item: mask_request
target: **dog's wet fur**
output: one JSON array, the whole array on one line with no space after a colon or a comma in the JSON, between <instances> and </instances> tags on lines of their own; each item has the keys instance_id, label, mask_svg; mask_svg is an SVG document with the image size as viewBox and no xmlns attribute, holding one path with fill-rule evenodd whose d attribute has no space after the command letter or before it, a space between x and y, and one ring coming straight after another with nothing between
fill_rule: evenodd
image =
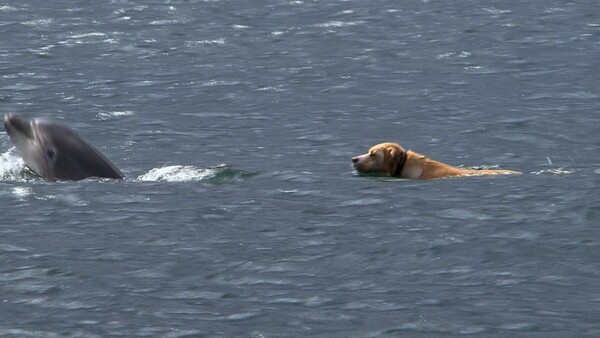
<instances>
[{"instance_id":1,"label":"dog's wet fur","mask_svg":"<svg viewBox=\"0 0 600 338\"><path fill-rule=\"evenodd\" d=\"M447 177L493 175L520 174L518 171L499 169L470 169L451 166L428 158L411 150L406 150L398 144L394 143L382 143L371 147L367 153L352 158L352 162L355 169L362 174L373 174L410 179L419 179L423 180Z\"/></svg>"}]
</instances>

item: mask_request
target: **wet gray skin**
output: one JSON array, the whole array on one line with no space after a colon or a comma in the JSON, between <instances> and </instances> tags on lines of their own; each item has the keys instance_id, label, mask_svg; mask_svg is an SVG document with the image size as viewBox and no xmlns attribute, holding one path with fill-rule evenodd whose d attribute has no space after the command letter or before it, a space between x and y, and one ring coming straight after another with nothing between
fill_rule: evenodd
<instances>
[{"instance_id":1,"label":"wet gray skin","mask_svg":"<svg viewBox=\"0 0 600 338\"><path fill-rule=\"evenodd\" d=\"M28 168L41 177L48 180L79 180L91 177L123 179L123 174L109 160L96 149L83 140L75 131L60 123L42 118L27 119L11 115L6 115L4 121L4 127Z\"/></svg>"}]
</instances>

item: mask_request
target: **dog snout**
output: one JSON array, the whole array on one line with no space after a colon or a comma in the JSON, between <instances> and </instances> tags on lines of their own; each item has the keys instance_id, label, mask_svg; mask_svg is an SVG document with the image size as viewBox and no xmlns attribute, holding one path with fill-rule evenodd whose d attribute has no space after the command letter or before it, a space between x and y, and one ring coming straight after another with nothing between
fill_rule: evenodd
<instances>
[{"instance_id":1,"label":"dog snout","mask_svg":"<svg viewBox=\"0 0 600 338\"><path fill-rule=\"evenodd\" d=\"M360 155L352 158L352 160L353 166L358 167L356 166L362 165L365 159L365 155Z\"/></svg>"}]
</instances>

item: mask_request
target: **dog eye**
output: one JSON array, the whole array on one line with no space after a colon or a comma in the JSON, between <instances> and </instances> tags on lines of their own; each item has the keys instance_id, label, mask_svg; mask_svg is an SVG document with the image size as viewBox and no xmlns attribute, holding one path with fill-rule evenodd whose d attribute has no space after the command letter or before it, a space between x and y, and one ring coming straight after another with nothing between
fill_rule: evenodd
<instances>
[{"instance_id":1,"label":"dog eye","mask_svg":"<svg viewBox=\"0 0 600 338\"><path fill-rule=\"evenodd\" d=\"M369 156L373 157L374 155L375 157L375 153L370 153Z\"/></svg>"}]
</instances>

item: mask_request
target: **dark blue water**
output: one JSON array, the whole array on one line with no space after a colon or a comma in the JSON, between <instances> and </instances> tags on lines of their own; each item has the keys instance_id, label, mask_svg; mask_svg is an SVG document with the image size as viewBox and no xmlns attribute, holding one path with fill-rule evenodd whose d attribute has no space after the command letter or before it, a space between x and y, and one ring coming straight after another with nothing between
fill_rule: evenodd
<instances>
[{"instance_id":1,"label":"dark blue water","mask_svg":"<svg viewBox=\"0 0 600 338\"><path fill-rule=\"evenodd\" d=\"M600 335L600 84L600 15L596 1L328 1L139 1L46 1L0 2L0 111L30 117L44 116L63 121L92 143L129 177L123 181L46 182L27 174L8 136L0 132L0 337L434 337L463 336L579 337ZM392 141L448 164L495 166L523 171L524 175L416 181L356 176L349 159L381 141Z\"/></svg>"}]
</instances>

